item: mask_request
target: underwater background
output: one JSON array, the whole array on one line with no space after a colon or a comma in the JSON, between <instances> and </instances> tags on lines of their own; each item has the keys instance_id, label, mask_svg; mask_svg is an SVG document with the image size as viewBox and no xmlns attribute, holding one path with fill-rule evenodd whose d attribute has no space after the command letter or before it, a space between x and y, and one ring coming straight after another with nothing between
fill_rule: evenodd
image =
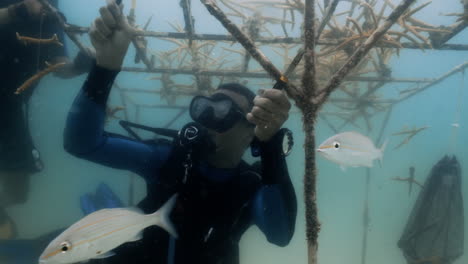
<instances>
[{"instance_id":1,"label":"underwater background","mask_svg":"<svg viewBox=\"0 0 468 264\"><path fill-rule=\"evenodd\" d=\"M468 167L468 102L468 76L458 73L425 91L395 106L382 138L390 140L381 167L378 163L370 170L371 176L369 200L370 222L366 263L386 264L406 263L397 243L419 191L418 187L414 185L412 194L408 196L408 185L390 179L394 177L408 177L409 167L414 166L417 181L424 182L434 164L446 154L456 154L462 168L466 215L468 188L466 178ZM83 216L78 204L80 195L93 191L100 182L105 182L126 202L129 198L128 184L133 180L135 184L135 204L145 195L145 185L142 179L127 172L115 170L72 157L63 150L63 131L68 111L86 76L63 81L50 75L43 79L31 99L30 120L32 135L45 165L45 169L32 177L30 197L28 203L7 209L18 225L19 238L34 238L53 230L69 226ZM318 174L317 198L321 228L319 235L319 263L335 264L348 263L361 263L364 201L366 193L366 168L350 168L344 173L337 165L317 156ZM298 215L294 238L287 247L281 248L268 243L263 235L256 227L252 227L244 236L241 243L241 264L266 263L307 263L303 194L304 159L302 121L300 112L294 107L285 126L294 131L295 143L294 150L287 159L290 173L298 196ZM393 78L434 78L440 76L468 60L468 51L458 51L402 49L399 56L393 56L390 63ZM154 15L148 29L160 32L174 31L168 22L183 25L183 15L178 1L139 0L136 12L137 24L143 25L149 16ZM98 15L98 9L106 2L93 0L67 1L61 0L59 6L69 23L87 27ZM461 11L459 1L434 0L431 5L417 13L418 18L436 25L450 25L455 18L439 14ZM130 120L152 126L162 126L172 119L180 110L144 108L136 109L129 106ZM220 23L197 1L193 1L192 11L195 19L195 33L205 33L227 34ZM121 87L153 89L160 88L160 83L147 79L155 74L122 72L116 80ZM376 140L385 115L380 113L372 118L373 131L348 125L339 132L355 130ZM429 127L400 148L394 149L404 138L390 135L406 127ZM316 127L316 140L318 144L335 133L319 118ZM379 90L380 96L391 96L397 91L414 84L392 83ZM133 100L143 104L166 104L159 96L133 95ZM171 48L171 43L151 39L148 46L155 51ZM468 44L468 32L464 30L448 43ZM108 131L124 133L114 118L105 126ZM109 105L121 105L121 99L114 88ZM465 243L465 254L454 263L458 264L468 263L468 243ZM125 66L133 66L134 50L132 46L126 58ZM170 127L177 129L190 120L187 114ZM262 47L273 62L282 65L279 57L268 51L268 47ZM68 52L72 58L79 50L67 39ZM179 97L176 105L188 105L189 97ZM268 81L262 85L251 85L253 89L268 88ZM124 0L126 13L131 2ZM177 75L183 81L189 77L182 75ZM346 8L345 4L339 5L338 10ZM457 129L451 123L460 123ZM464 237L468 237L468 227Z\"/></svg>"}]
</instances>

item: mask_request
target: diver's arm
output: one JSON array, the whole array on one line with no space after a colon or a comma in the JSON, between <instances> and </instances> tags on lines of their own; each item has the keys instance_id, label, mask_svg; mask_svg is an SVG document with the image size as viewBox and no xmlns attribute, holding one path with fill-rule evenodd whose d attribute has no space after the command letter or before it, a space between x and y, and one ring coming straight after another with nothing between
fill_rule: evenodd
<instances>
[{"instance_id":1,"label":"diver's arm","mask_svg":"<svg viewBox=\"0 0 468 264\"><path fill-rule=\"evenodd\" d=\"M286 161L281 149L282 140L278 132L274 137L267 142L260 143L260 147L262 164L262 179L263 185L256 194L252 205L254 223L259 227L266 236L268 241L279 246L284 246L288 245L294 234L297 211L297 202L295 193L288 171Z\"/></svg>"},{"instance_id":2,"label":"diver's arm","mask_svg":"<svg viewBox=\"0 0 468 264\"><path fill-rule=\"evenodd\" d=\"M151 146L122 137L111 136L104 131L105 111L107 101L113 82L117 75L118 71L106 69L95 64L91 70L81 90L75 100L68 115L67 121L64 134L64 148L70 153L78 157L98 163L112 168L129 170L144 176L150 176L158 166L164 162L170 150L163 146Z\"/></svg>"},{"instance_id":3,"label":"diver's arm","mask_svg":"<svg viewBox=\"0 0 468 264\"><path fill-rule=\"evenodd\" d=\"M144 176L151 176L155 169L164 162L169 151L165 146L150 146L121 137L112 136L104 132L105 111L108 97L115 78L119 72L132 37L126 19L121 10L115 3L111 2L107 6L100 9L101 17L97 18L91 27L90 34L91 41L96 51L96 60L86 80L69 113L65 130L64 148L76 156L114 168L130 170Z\"/></svg>"}]
</instances>

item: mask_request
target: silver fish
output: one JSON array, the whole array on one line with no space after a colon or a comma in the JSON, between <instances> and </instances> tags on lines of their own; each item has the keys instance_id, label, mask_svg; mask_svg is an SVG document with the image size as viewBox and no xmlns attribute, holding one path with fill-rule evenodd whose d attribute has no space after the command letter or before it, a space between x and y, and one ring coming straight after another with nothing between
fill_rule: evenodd
<instances>
[{"instance_id":1,"label":"silver fish","mask_svg":"<svg viewBox=\"0 0 468 264\"><path fill-rule=\"evenodd\" d=\"M106 209L100 210L88 215L68 228L50 243L42 254L39 259L39 264L63 264L80 262L95 258L105 258L114 255L111 250L126 242L136 241L142 239L142 232L145 228L153 225L157 225L161 227L173 236L178 237L177 233L169 218L170 213L175 204L177 197L176 193L158 210L152 214L145 215L137 209L131 208L122 208Z\"/></svg>"},{"instance_id":2,"label":"silver fish","mask_svg":"<svg viewBox=\"0 0 468 264\"><path fill-rule=\"evenodd\" d=\"M348 167L373 167L373 160L378 159L382 162L384 151L388 141L387 139L380 149L376 148L371 139L357 132L344 132L335 135L325 140L317 149L318 153L329 160L340 165L341 169L344 170Z\"/></svg>"}]
</instances>

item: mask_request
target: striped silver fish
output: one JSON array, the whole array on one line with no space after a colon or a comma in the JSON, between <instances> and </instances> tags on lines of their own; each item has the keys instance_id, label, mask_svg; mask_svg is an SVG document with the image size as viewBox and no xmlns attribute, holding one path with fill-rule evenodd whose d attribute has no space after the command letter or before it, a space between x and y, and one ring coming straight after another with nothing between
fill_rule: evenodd
<instances>
[{"instance_id":1,"label":"striped silver fish","mask_svg":"<svg viewBox=\"0 0 468 264\"><path fill-rule=\"evenodd\" d=\"M373 162L376 158L382 163L385 148L388 142L388 139L380 148L376 148L371 139L357 132L352 131L350 132L345 132L337 134L325 140L317 149L318 153L329 160L340 165L341 169L344 170L348 167L373 167Z\"/></svg>"},{"instance_id":2,"label":"striped silver fish","mask_svg":"<svg viewBox=\"0 0 468 264\"><path fill-rule=\"evenodd\" d=\"M177 194L175 194L158 210L155 213L146 215L137 209L131 208L123 208L105 209L97 211L85 217L68 228L50 243L42 254L39 259L39 264L63 264L80 262L95 258L105 258L114 255L111 250L126 242L136 241L142 239L142 231L147 227L154 225L158 225L176 238L178 237L177 233L169 217L177 198Z\"/></svg>"}]
</instances>

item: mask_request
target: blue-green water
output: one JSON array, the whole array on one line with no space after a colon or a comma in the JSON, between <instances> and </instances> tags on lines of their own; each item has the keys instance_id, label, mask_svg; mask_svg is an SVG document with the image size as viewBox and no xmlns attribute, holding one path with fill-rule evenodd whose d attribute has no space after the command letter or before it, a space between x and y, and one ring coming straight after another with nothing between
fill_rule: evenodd
<instances>
[{"instance_id":1,"label":"blue-green water","mask_svg":"<svg viewBox=\"0 0 468 264\"><path fill-rule=\"evenodd\" d=\"M468 75L463 84L463 75L458 73L425 91L395 106L383 136L390 139L382 167L376 166L371 169L371 178L369 202L370 208L370 223L367 254L367 263L392 264L405 262L402 253L396 245L418 193L418 188L408 197L407 184L391 181L392 177L407 177L410 165L416 167L416 180L424 181L433 165L445 154L454 153L460 162L465 177L468 165L468 151L465 145L468 139ZM70 225L82 216L79 207L79 196L85 192L92 191L99 182L103 181L110 185L120 197L127 201L130 173L111 169L72 157L62 149L62 136L67 112L85 77L65 81L49 76L42 80L31 101L31 128L36 145L41 152L45 170L33 177L29 202L10 208L9 212L18 224L20 238L33 238L52 230ZM339 264L344 263L361 263L361 243L363 231L363 213L365 193L365 168L351 168L344 172L335 164L318 156L318 204L321 229L319 236L319 263ZM296 189L299 203L297 226L293 240L287 247L281 248L268 243L262 233L254 226L244 235L241 245L241 263L307 263L303 198L304 152L302 146L304 139L301 117L296 108L285 125L294 131L296 145L288 159L289 171ZM391 63L393 77L404 78L431 78L438 77L468 60L468 51L414 50L401 50L400 57L394 56ZM164 32L173 30L167 22L183 24L183 16L177 1L139 0L137 8L137 24L144 24L150 15L155 15L148 29ZM98 14L98 7L105 1L82 0L78 1L62 1L60 8L70 23L87 27ZM454 23L454 17L440 16L440 13L460 12L461 6L457 1L434 0L431 5L418 13L416 17L436 25ZM224 28L195 0L193 10L197 33L213 33L224 34ZM117 81L122 87L160 89L160 82L146 80L153 75L121 73ZM138 121L153 126L164 125L177 114L176 110L156 110L143 108ZM403 138L390 135L401 130L405 125L409 127L430 126L402 147L394 150ZM351 126L344 127L342 131L357 130L375 140L384 117L382 113L371 119L374 128L371 132ZM316 138L319 143L335 133L320 119L316 127ZM414 86L406 84L388 84L378 92L384 96L392 97L400 89ZM134 96L139 103L163 104L159 96ZM144 181L135 176L136 182L136 202L144 196ZM171 45L161 41L151 41L149 47L155 51L167 49ZM468 34L466 30L448 43L468 44ZM111 120L106 129L111 131L122 132L115 120ZM112 93L110 105L122 105L118 93ZM468 244L464 244L466 253L455 264L468 263ZM187 115L174 124L172 128L178 128L190 119ZM134 51L131 47L125 64L132 66ZM451 124L455 122L460 124L454 139ZM78 50L67 40L70 54L74 55ZM461 102L460 119L456 121L458 101ZM135 121L135 109L130 107L130 119ZM464 178L465 209L468 187ZM188 99L178 99L177 104L184 105ZM275 62L281 59L267 51ZM124 1L128 11L129 1ZM459 100L460 89L464 90ZM187 77L175 76L182 79Z\"/></svg>"}]
</instances>

